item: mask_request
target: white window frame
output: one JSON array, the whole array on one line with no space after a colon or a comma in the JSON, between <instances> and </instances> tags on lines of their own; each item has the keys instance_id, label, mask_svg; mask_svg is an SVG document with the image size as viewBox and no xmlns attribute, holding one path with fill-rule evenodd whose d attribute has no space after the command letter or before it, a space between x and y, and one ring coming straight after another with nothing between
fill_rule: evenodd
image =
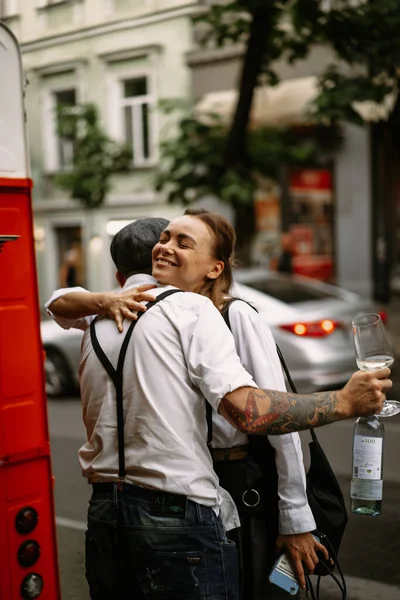
<instances>
[{"instance_id":1,"label":"white window frame","mask_svg":"<svg viewBox=\"0 0 400 600\"><path fill-rule=\"evenodd\" d=\"M134 167L150 167L156 164L158 157L158 121L156 111L156 105L157 97L155 89L155 80L154 73L149 69L130 69L113 74L108 77L109 97L109 123L110 135L118 141L125 142L125 130L123 114L125 106L133 106L133 135L134 155L132 162ZM146 78L148 91L147 95L130 98L125 98L123 90L124 82L130 80L141 78ZM144 157L144 150L143 137L139 135L142 125L140 110L134 110L134 108L141 106L146 103L149 107L149 158Z\"/></svg>"},{"instance_id":2,"label":"white window frame","mask_svg":"<svg viewBox=\"0 0 400 600\"><path fill-rule=\"evenodd\" d=\"M72 165L61 165L59 159L59 137L57 133L56 112L56 94L74 89L76 102L78 105L80 101L79 94L79 87L75 84L71 82L71 86L67 83L56 85L52 85L44 90L43 103L43 130L44 162L45 172L51 173L63 171L68 171Z\"/></svg>"},{"instance_id":3,"label":"white window frame","mask_svg":"<svg viewBox=\"0 0 400 600\"><path fill-rule=\"evenodd\" d=\"M8 18L13 17L19 14L18 9L18 0L0 0L0 18Z\"/></svg>"}]
</instances>

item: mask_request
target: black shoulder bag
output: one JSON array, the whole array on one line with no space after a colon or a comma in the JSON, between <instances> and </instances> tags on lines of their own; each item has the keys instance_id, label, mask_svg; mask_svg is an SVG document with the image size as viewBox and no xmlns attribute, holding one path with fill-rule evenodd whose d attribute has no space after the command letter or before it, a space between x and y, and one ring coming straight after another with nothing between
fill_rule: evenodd
<instances>
[{"instance_id":1,"label":"black shoulder bag","mask_svg":"<svg viewBox=\"0 0 400 600\"><path fill-rule=\"evenodd\" d=\"M336 582L342 594L342 600L346 599L347 595L346 584L337 557L341 541L347 524L348 518L345 502L340 486L313 428L309 428L312 440L309 444L310 456L310 466L306 476L306 490L309 504L316 522L317 528L314 533L326 547L333 562L327 562L321 557L313 573L318 576L316 597L309 577L307 581L308 590L312 599L319 599L320 576L330 575ZM249 436L250 449L254 444L258 460L263 463L265 459L271 484L278 481L275 459L272 463L271 456L264 456L275 452L270 444L262 444L262 436ZM278 346L276 346L280 361L293 394L297 392L282 354ZM233 298L227 305L222 314L230 330L229 307L232 302L239 299ZM337 567L341 582L332 571ZM270 492L277 495L277 489ZM251 304L252 309L256 310Z\"/></svg>"},{"instance_id":2,"label":"black shoulder bag","mask_svg":"<svg viewBox=\"0 0 400 600\"><path fill-rule=\"evenodd\" d=\"M115 385L116 391L117 421L118 447L118 460L119 464L118 473L118 486L121 490L126 475L125 460L125 452L123 410L123 367L128 346L130 340L135 326L140 318L153 306L163 299L182 290L173 289L162 293L153 301L146 304L147 310L144 312L139 312L136 320L132 321L129 327L122 344L117 365L117 369L115 369L99 344L95 328L96 318L90 323L90 330L91 340L95 353Z\"/></svg>"}]
</instances>

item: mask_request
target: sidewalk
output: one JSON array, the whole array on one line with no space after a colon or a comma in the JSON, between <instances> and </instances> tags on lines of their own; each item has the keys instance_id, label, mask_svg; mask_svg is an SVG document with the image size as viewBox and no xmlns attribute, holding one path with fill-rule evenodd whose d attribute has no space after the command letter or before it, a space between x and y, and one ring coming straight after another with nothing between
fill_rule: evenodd
<instances>
[{"instance_id":1,"label":"sidewalk","mask_svg":"<svg viewBox=\"0 0 400 600\"><path fill-rule=\"evenodd\" d=\"M396 586L390 585L375 581L353 577L345 576L347 588L347 600L399 600L400 596L400 588ZM321 598L324 600L339 600L341 594L337 586L330 577L323 577L321 583ZM305 594L301 593L302 600L306 598ZM313 583L315 583L316 578L312 577Z\"/></svg>"}]
</instances>

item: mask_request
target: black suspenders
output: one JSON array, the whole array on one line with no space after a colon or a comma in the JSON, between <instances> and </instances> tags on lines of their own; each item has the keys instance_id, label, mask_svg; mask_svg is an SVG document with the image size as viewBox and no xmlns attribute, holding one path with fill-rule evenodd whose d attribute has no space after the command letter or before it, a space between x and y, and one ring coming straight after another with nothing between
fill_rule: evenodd
<instances>
[{"instance_id":1,"label":"black suspenders","mask_svg":"<svg viewBox=\"0 0 400 600\"><path fill-rule=\"evenodd\" d=\"M121 490L126 475L124 443L123 399L123 369L127 348L135 326L139 319L151 308L160 301L169 296L183 290L173 289L162 293L153 301L147 304L147 310L144 312L139 312L136 320L132 321L125 336L120 352L116 370L113 366L101 347L96 334L95 326L96 318L90 323L90 335L94 351L113 382L116 389L117 421L118 443L118 460L119 464L118 473L118 485Z\"/></svg>"}]
</instances>

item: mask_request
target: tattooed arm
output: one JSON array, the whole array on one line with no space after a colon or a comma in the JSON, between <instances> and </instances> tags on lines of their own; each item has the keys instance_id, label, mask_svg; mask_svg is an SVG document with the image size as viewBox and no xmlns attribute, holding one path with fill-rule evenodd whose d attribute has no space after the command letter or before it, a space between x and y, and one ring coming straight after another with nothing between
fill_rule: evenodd
<instances>
[{"instance_id":1,"label":"tattooed arm","mask_svg":"<svg viewBox=\"0 0 400 600\"><path fill-rule=\"evenodd\" d=\"M388 379L391 370L387 368L374 372L359 371L354 374L342 390L322 392L311 394L298 394L242 387L228 394L221 401L219 411L232 425L248 434L270 435L288 433L312 427L317 427L348 418L369 415L379 412L382 406L385 392L392 387L392 382Z\"/></svg>"}]
</instances>

